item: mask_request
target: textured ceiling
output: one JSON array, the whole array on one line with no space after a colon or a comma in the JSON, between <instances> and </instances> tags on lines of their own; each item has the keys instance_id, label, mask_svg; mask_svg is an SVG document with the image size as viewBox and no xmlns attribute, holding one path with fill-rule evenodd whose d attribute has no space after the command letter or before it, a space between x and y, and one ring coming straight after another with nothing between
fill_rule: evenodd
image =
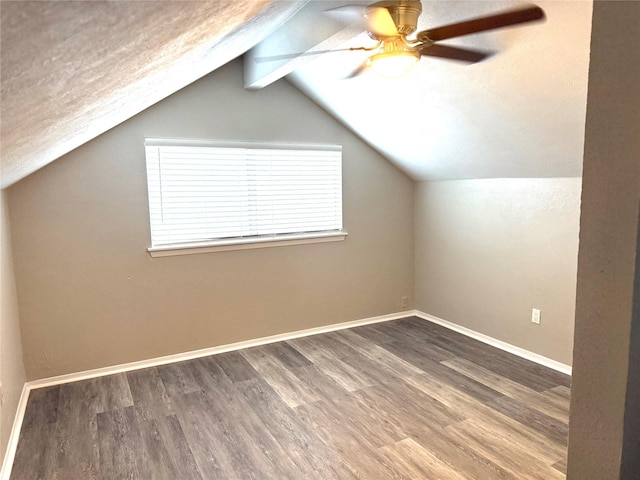
<instances>
[{"instance_id":1,"label":"textured ceiling","mask_svg":"<svg viewBox=\"0 0 640 480\"><path fill-rule=\"evenodd\" d=\"M0 93L1 101L2 188L9 185L116 125L241 54L265 37L300 8L305 2L262 0L209 1L4 1L0 1L1 37Z\"/></svg>"},{"instance_id":2,"label":"textured ceiling","mask_svg":"<svg viewBox=\"0 0 640 480\"><path fill-rule=\"evenodd\" d=\"M341 78L363 60L360 52L336 53L295 62L296 70L287 78L357 134L416 179L576 176L581 174L592 2L572 0L539 3L547 13L547 22L457 38L447 43L497 51L489 60L469 67L427 57L405 78L390 80L368 73L348 81ZM0 6L1 28L0 108L2 187L6 187L250 49L292 17L307 1L271 0L197 1L1 1ZM272 35L291 50L363 44L369 40L364 34L353 38L354 30L323 29L319 2L314 0L305 7L313 12L288 23L299 37L294 41L282 27ZM419 29L441 25L519 5L512 1L424 0Z\"/></svg>"},{"instance_id":3,"label":"textured ceiling","mask_svg":"<svg viewBox=\"0 0 640 480\"><path fill-rule=\"evenodd\" d=\"M592 3L587 1L536 2L546 11L546 21L452 39L442 43L497 52L494 56L478 64L468 65L440 59L423 58L414 70L400 79L387 79L370 72L348 80L342 79L367 57L363 52L334 53L322 56L297 69L288 78L371 145L417 180L507 177L564 177L581 175L586 106ZM510 1L437 1L423 1L423 12L418 25L419 30L451 23L516 7L522 3ZM371 45L371 40L364 34L341 46Z\"/></svg>"}]
</instances>

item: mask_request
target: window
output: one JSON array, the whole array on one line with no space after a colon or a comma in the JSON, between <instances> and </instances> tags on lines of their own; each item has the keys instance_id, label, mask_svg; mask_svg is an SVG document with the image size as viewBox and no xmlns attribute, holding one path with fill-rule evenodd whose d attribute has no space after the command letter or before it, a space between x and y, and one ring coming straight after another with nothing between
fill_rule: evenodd
<instances>
[{"instance_id":1,"label":"window","mask_svg":"<svg viewBox=\"0 0 640 480\"><path fill-rule=\"evenodd\" d=\"M222 250L256 247L258 243L270 243L266 246L325 240L342 240L346 234L342 229L342 207L341 150L340 146L240 145L219 145L203 142L184 142L147 139L145 144L152 244L149 250L154 256L181 253L200 253L186 250L200 247L209 250Z\"/></svg>"}]
</instances>

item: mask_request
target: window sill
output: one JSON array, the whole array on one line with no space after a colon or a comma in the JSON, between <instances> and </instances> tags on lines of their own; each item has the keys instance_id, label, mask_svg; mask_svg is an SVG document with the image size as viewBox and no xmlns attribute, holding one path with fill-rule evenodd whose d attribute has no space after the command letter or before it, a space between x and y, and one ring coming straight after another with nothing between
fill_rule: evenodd
<instances>
[{"instance_id":1,"label":"window sill","mask_svg":"<svg viewBox=\"0 0 640 480\"><path fill-rule=\"evenodd\" d=\"M151 247L147 249L149 253L152 257L159 257L196 254L208 253L226 251L252 249L318 243L341 241L349 234L343 231L339 232L325 232L305 234L286 235L267 237L227 240L184 244L170 245L155 247Z\"/></svg>"}]
</instances>

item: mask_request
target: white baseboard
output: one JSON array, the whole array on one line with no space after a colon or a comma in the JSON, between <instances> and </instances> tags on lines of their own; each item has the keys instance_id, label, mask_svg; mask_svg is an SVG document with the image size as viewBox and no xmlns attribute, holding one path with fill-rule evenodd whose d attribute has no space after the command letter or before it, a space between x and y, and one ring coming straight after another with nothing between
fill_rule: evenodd
<instances>
[{"instance_id":1,"label":"white baseboard","mask_svg":"<svg viewBox=\"0 0 640 480\"><path fill-rule=\"evenodd\" d=\"M168 364L226 352L313 335L371 324L395 320L413 316L432 322L500 349L566 374L571 375L571 367L561 363L461 326L417 310L410 310L379 316L280 334L214 347L106 367L51 377L28 382L24 386L22 391L0 474L0 480L9 480L22 424L30 391L37 388L41 388L119 373Z\"/></svg>"},{"instance_id":2,"label":"white baseboard","mask_svg":"<svg viewBox=\"0 0 640 480\"><path fill-rule=\"evenodd\" d=\"M211 355L307 336L360 326L401 319L411 316L415 316L432 322L500 349L566 374L571 375L571 366L556 361L445 320L418 310L410 310L395 313L290 332L244 341L144 360L45 378L25 383L29 390L46 387L140 369L188 360Z\"/></svg>"},{"instance_id":3,"label":"white baseboard","mask_svg":"<svg viewBox=\"0 0 640 480\"><path fill-rule=\"evenodd\" d=\"M572 375L572 367L562 363L513 345L448 321L414 309L413 315L457 332L502 350L568 375Z\"/></svg>"},{"instance_id":4,"label":"white baseboard","mask_svg":"<svg viewBox=\"0 0 640 480\"><path fill-rule=\"evenodd\" d=\"M28 382L29 389L40 388L78 381L108 375L188 360L211 355L297 338L370 324L401 319L414 315L414 311L404 311L396 313L345 322L280 334L213 347L175 354L139 361L56 376Z\"/></svg>"},{"instance_id":5,"label":"white baseboard","mask_svg":"<svg viewBox=\"0 0 640 480\"><path fill-rule=\"evenodd\" d=\"M0 480L9 480L14 459L18 443L21 428L24 418L30 390L26 382L23 386L16 413L5 452L1 470L0 471Z\"/></svg>"},{"instance_id":6,"label":"white baseboard","mask_svg":"<svg viewBox=\"0 0 640 480\"><path fill-rule=\"evenodd\" d=\"M414 315L414 311L404 311L396 313L356 320L280 334L214 347L122 364L62 375L26 382L23 388L0 473L0 480L9 480L22 424L30 391L34 389L58 385L103 376L178 362L221 353L292 339L370 324L402 319Z\"/></svg>"}]
</instances>

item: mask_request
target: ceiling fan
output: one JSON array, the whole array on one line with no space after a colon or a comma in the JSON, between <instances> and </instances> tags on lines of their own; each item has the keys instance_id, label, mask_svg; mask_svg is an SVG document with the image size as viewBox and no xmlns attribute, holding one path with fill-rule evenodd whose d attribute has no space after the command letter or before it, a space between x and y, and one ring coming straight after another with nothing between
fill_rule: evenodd
<instances>
[{"instance_id":1,"label":"ceiling fan","mask_svg":"<svg viewBox=\"0 0 640 480\"><path fill-rule=\"evenodd\" d=\"M378 43L370 47L353 47L345 50L360 50L374 52L350 77L355 76L370 68L384 76L401 76L417 63L422 56L429 56L462 61L470 63L478 62L488 57L489 53L476 50L440 44L444 40L481 32L545 19L545 14L539 6L531 5L507 11L421 31L413 35L417 28L418 18L422 12L421 0L385 0L366 6L349 6L336 8L329 11L338 15L355 16L366 25L368 35Z\"/></svg>"}]
</instances>

